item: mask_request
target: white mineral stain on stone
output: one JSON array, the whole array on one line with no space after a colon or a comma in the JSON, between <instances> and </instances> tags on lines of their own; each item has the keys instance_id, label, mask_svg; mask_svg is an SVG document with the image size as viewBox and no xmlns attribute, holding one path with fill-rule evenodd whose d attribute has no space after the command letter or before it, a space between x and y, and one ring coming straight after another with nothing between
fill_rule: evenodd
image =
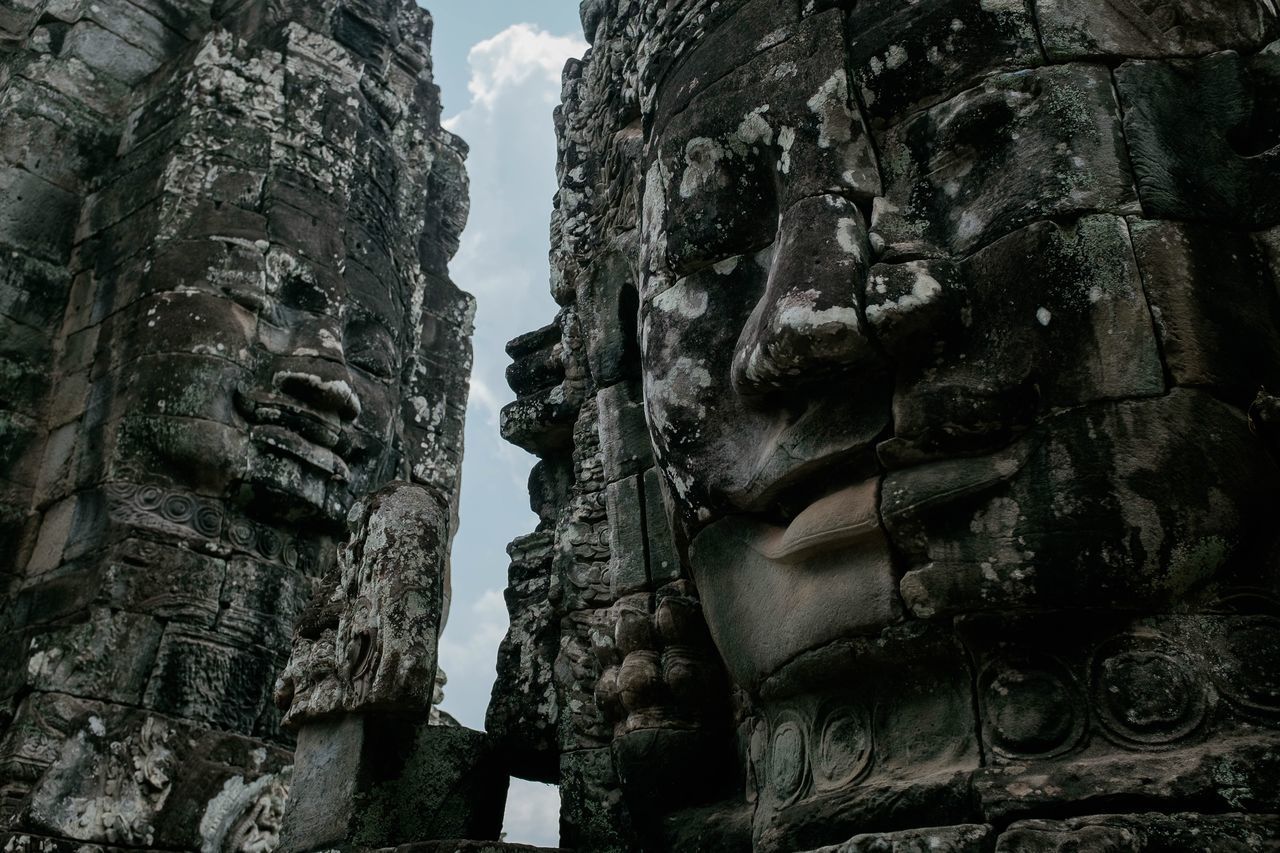
<instances>
[{"instance_id":1,"label":"white mineral stain on stone","mask_svg":"<svg viewBox=\"0 0 1280 853\"><path fill-rule=\"evenodd\" d=\"M90 731L97 737L104 737L106 734L106 728L103 720L96 716L90 716L88 723Z\"/></svg>"},{"instance_id":2,"label":"white mineral stain on stone","mask_svg":"<svg viewBox=\"0 0 1280 853\"><path fill-rule=\"evenodd\" d=\"M431 422L435 413L428 400L422 396L415 396L410 399L410 403L414 407L415 413L415 418L418 424L425 425Z\"/></svg>"},{"instance_id":3,"label":"white mineral stain on stone","mask_svg":"<svg viewBox=\"0 0 1280 853\"><path fill-rule=\"evenodd\" d=\"M872 218L871 227L874 231L878 224L883 217L889 216L900 211L900 207L895 203L883 196L876 196L872 202Z\"/></svg>"},{"instance_id":4,"label":"white mineral stain on stone","mask_svg":"<svg viewBox=\"0 0 1280 853\"><path fill-rule=\"evenodd\" d=\"M708 369L697 360L684 356L675 359L663 376L649 374L646 378L645 396L654 427L664 433L670 432L673 426L667 413L675 408L687 414L681 415L681 422L686 421L689 416L699 419L706 417L706 407L700 402L701 392L712 387L712 378Z\"/></svg>"},{"instance_id":5,"label":"white mineral stain on stone","mask_svg":"<svg viewBox=\"0 0 1280 853\"><path fill-rule=\"evenodd\" d=\"M800 333L806 336L813 336L833 334L842 334L851 329L856 331L859 327L859 319L856 311L853 307L838 306L822 309L814 309L810 305L798 304L788 304L776 314L776 322L783 327Z\"/></svg>"},{"instance_id":6,"label":"white mineral stain on stone","mask_svg":"<svg viewBox=\"0 0 1280 853\"><path fill-rule=\"evenodd\" d=\"M956 235L960 241L966 242L975 238L980 234L984 226L984 224L980 216L967 209L962 215L956 229Z\"/></svg>"},{"instance_id":7,"label":"white mineral stain on stone","mask_svg":"<svg viewBox=\"0 0 1280 853\"><path fill-rule=\"evenodd\" d=\"M789 34L788 29L784 27L774 30L762 38L755 46L755 52L761 52L767 50L785 41Z\"/></svg>"},{"instance_id":8,"label":"white mineral stain on stone","mask_svg":"<svg viewBox=\"0 0 1280 853\"><path fill-rule=\"evenodd\" d=\"M717 179L720 172L717 164L726 157L727 153L715 140L703 137L696 137L689 140L685 148L686 167L682 176L679 191L681 197L687 199L705 185Z\"/></svg>"},{"instance_id":9,"label":"white mineral stain on stone","mask_svg":"<svg viewBox=\"0 0 1280 853\"><path fill-rule=\"evenodd\" d=\"M1036 315L1037 321L1043 326L1047 327L1050 323L1052 319L1052 314L1050 310L1044 307L1041 307L1037 310Z\"/></svg>"},{"instance_id":10,"label":"white mineral stain on stone","mask_svg":"<svg viewBox=\"0 0 1280 853\"><path fill-rule=\"evenodd\" d=\"M721 261L713 265L713 270L720 275L728 275L734 272L737 268L740 260L740 256L735 256ZM705 307L705 294L703 294L704 298L704 309Z\"/></svg>"},{"instance_id":11,"label":"white mineral stain on stone","mask_svg":"<svg viewBox=\"0 0 1280 853\"><path fill-rule=\"evenodd\" d=\"M1022 0L980 0L980 6L984 11L996 13L1013 14L1024 15L1026 10Z\"/></svg>"},{"instance_id":12,"label":"white mineral stain on stone","mask_svg":"<svg viewBox=\"0 0 1280 853\"><path fill-rule=\"evenodd\" d=\"M776 80L780 81L787 78L796 76L799 72L796 62L787 61L779 64L771 72L771 76Z\"/></svg>"},{"instance_id":13,"label":"white mineral stain on stone","mask_svg":"<svg viewBox=\"0 0 1280 853\"><path fill-rule=\"evenodd\" d=\"M784 174L789 174L791 167L791 150L796 138L795 129L784 125L779 131L778 136L778 142L781 152L779 163L779 170Z\"/></svg>"},{"instance_id":14,"label":"white mineral stain on stone","mask_svg":"<svg viewBox=\"0 0 1280 853\"><path fill-rule=\"evenodd\" d=\"M846 78L843 70L838 70L830 76L807 102L808 107L819 119L819 133L818 144L820 148L830 148L849 141L852 137L852 116L848 109L847 100L848 95Z\"/></svg>"},{"instance_id":15,"label":"white mineral stain on stone","mask_svg":"<svg viewBox=\"0 0 1280 853\"><path fill-rule=\"evenodd\" d=\"M904 265L913 271L915 279L910 290L894 300L867 306L866 313L868 321L875 324L888 316L906 314L932 303L942 292L942 285L927 272L923 266L917 263Z\"/></svg>"},{"instance_id":16,"label":"white mineral stain on stone","mask_svg":"<svg viewBox=\"0 0 1280 853\"><path fill-rule=\"evenodd\" d=\"M837 221L836 236L837 243L844 252L861 259L865 256L861 236L861 227L857 219L850 217L842 217Z\"/></svg>"},{"instance_id":17,"label":"white mineral stain on stone","mask_svg":"<svg viewBox=\"0 0 1280 853\"><path fill-rule=\"evenodd\" d=\"M350 405L357 415L362 411L359 399L351 385L345 380L325 380L314 374L292 371L279 371L274 375L273 380L277 387L286 382L293 381L298 382L322 393L332 393Z\"/></svg>"},{"instance_id":18,"label":"white mineral stain on stone","mask_svg":"<svg viewBox=\"0 0 1280 853\"><path fill-rule=\"evenodd\" d=\"M897 69L907 62L908 56L904 47L900 45L892 45L886 53L885 66L889 69Z\"/></svg>"},{"instance_id":19,"label":"white mineral stain on stone","mask_svg":"<svg viewBox=\"0 0 1280 853\"><path fill-rule=\"evenodd\" d=\"M318 333L319 342L321 346L327 349L333 350L340 353L343 349L341 342L327 329L320 329Z\"/></svg>"},{"instance_id":20,"label":"white mineral stain on stone","mask_svg":"<svg viewBox=\"0 0 1280 853\"><path fill-rule=\"evenodd\" d=\"M705 314L708 306L708 294L702 290L696 290L686 287L676 287L663 295L669 297L664 301L663 310L673 313L687 320L697 319Z\"/></svg>"},{"instance_id":21,"label":"white mineral stain on stone","mask_svg":"<svg viewBox=\"0 0 1280 853\"><path fill-rule=\"evenodd\" d=\"M28 661L27 669L30 676L34 677L39 677L51 661L49 653L45 650L39 650L31 655Z\"/></svg>"},{"instance_id":22,"label":"white mineral stain on stone","mask_svg":"<svg viewBox=\"0 0 1280 853\"><path fill-rule=\"evenodd\" d=\"M773 141L773 131L764 115L770 109L767 104L757 108L746 114L736 129L735 135L731 142L731 146L736 154L742 156L746 154L748 148L758 144L771 145Z\"/></svg>"}]
</instances>

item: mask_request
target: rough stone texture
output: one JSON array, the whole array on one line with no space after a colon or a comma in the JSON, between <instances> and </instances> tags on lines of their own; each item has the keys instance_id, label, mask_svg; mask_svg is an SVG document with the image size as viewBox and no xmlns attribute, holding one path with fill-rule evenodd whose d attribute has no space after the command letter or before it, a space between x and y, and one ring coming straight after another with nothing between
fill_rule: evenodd
<instances>
[{"instance_id":1,"label":"rough stone texture","mask_svg":"<svg viewBox=\"0 0 1280 853\"><path fill-rule=\"evenodd\" d=\"M354 506L349 517L351 540L339 547L337 575L331 589L323 589L299 625L290 662L276 684L276 703L284 713L283 724L294 728L328 717L365 711L420 711L431 707L438 664L437 643L449 609L448 554L450 511L440 496L421 486L400 482L385 487Z\"/></svg>"},{"instance_id":2,"label":"rough stone texture","mask_svg":"<svg viewBox=\"0 0 1280 853\"><path fill-rule=\"evenodd\" d=\"M291 775L290 744L270 695L299 617L335 561L352 503L394 479L432 497L422 527L437 587L426 596L433 626L443 610L441 581L454 517L470 351L471 299L450 282L446 267L467 214L465 144L443 129L429 53L432 19L408 0L297 2L178 0L0 1L0 467L0 836L13 849L269 850L276 843ZM432 701L435 638L409 656L404 632L419 633L413 578L399 577L344 627L343 642L373 637L367 680L353 687L368 702ZM357 568L380 569L397 557L379 552Z\"/></svg>"},{"instance_id":3,"label":"rough stone texture","mask_svg":"<svg viewBox=\"0 0 1280 853\"><path fill-rule=\"evenodd\" d=\"M506 635L485 735L433 720L463 411L470 303L446 278L465 212L462 144L442 129L427 53L430 22L408 1L10 3L0 6L0 373L6 387L0 430L0 571L0 814L14 824L6 849L269 849L283 830L287 849L514 849L498 841L508 773L561 784L561 843L578 851L1265 850L1280 845L1280 467L1280 21L1273 0L584 0L580 11L592 51L565 66L552 242L553 322L511 342L503 436L540 457L528 489L539 527L511 544ZM295 626L297 639L276 696L301 736L294 769L269 689Z\"/></svg>"},{"instance_id":4,"label":"rough stone texture","mask_svg":"<svg viewBox=\"0 0 1280 853\"><path fill-rule=\"evenodd\" d=\"M559 853L560 848L549 848L533 847L528 845L466 840L444 841L415 843L393 848L398 853Z\"/></svg>"},{"instance_id":5,"label":"rough stone texture","mask_svg":"<svg viewBox=\"0 0 1280 853\"><path fill-rule=\"evenodd\" d=\"M283 820L281 851L372 849L438 839L498 840L509 779L504 761L485 734L460 727L412 721L403 716L372 712L348 714L336 720L314 722L303 727L298 741L295 791Z\"/></svg>"},{"instance_id":6,"label":"rough stone texture","mask_svg":"<svg viewBox=\"0 0 1280 853\"><path fill-rule=\"evenodd\" d=\"M910 3L839 0L589 0L580 5L591 52L564 68L550 290L561 308L553 324L511 342L513 402L504 414L503 433L541 458L529 485L539 531L513 544L507 634L488 727L519 761L517 772L562 783L562 844L588 850L1047 850L1268 849L1275 846L1280 735L1280 548L1273 525L1280 500L1280 314L1278 8L1268 0L922 0ZM649 441L634 424L642 400Z\"/></svg>"},{"instance_id":7,"label":"rough stone texture","mask_svg":"<svg viewBox=\"0 0 1280 853\"><path fill-rule=\"evenodd\" d=\"M859 835L842 844L823 847L810 853L990 853L996 834L990 825L962 825L951 827L942 827Z\"/></svg>"},{"instance_id":8,"label":"rough stone texture","mask_svg":"<svg viewBox=\"0 0 1280 853\"><path fill-rule=\"evenodd\" d=\"M1276 849L1280 842L1280 820L1275 817L1243 814L1206 815L1184 814L1167 815L1151 814L1104 815L1059 821L1030 821L1015 823L999 837L996 853L1039 853L1043 851L1102 849L1126 853L1142 853L1160 851L1179 853L1209 849L1239 851L1243 853Z\"/></svg>"}]
</instances>

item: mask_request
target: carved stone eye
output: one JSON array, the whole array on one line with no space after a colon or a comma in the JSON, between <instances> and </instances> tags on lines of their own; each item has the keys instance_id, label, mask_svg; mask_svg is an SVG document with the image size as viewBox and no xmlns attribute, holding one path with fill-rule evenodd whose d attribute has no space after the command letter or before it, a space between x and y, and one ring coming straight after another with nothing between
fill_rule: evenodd
<instances>
[{"instance_id":1,"label":"carved stone eye","mask_svg":"<svg viewBox=\"0 0 1280 853\"><path fill-rule=\"evenodd\" d=\"M389 380L399 371L396 362L396 349L390 334L378 324L367 321L353 321L347 325L344 335L344 352L348 364L379 379Z\"/></svg>"},{"instance_id":2,"label":"carved stone eye","mask_svg":"<svg viewBox=\"0 0 1280 853\"><path fill-rule=\"evenodd\" d=\"M362 631L353 638L353 647L349 655L351 662L350 670L352 679L357 679L362 677L371 669L377 644L377 629L367 629Z\"/></svg>"},{"instance_id":3,"label":"carved stone eye","mask_svg":"<svg viewBox=\"0 0 1280 853\"><path fill-rule=\"evenodd\" d=\"M281 288L279 298L282 305L289 308L314 313L325 313L329 307L329 297L317 283L303 276L291 276L286 280Z\"/></svg>"}]
</instances>

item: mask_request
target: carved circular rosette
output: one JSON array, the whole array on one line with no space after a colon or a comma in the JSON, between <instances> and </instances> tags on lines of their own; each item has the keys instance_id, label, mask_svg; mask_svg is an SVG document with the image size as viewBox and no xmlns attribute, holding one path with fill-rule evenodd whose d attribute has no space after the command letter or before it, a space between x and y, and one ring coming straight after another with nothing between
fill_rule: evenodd
<instances>
[{"instance_id":1,"label":"carved circular rosette","mask_svg":"<svg viewBox=\"0 0 1280 853\"><path fill-rule=\"evenodd\" d=\"M220 508L213 504L207 504L198 508L194 514L193 525L196 531L203 536L210 538L216 538L220 536L223 524L223 514Z\"/></svg>"},{"instance_id":2,"label":"carved circular rosette","mask_svg":"<svg viewBox=\"0 0 1280 853\"><path fill-rule=\"evenodd\" d=\"M229 524L226 531L228 539L234 547L247 551L253 549L257 532L247 520L237 519Z\"/></svg>"},{"instance_id":3,"label":"carved circular rosette","mask_svg":"<svg viewBox=\"0 0 1280 853\"><path fill-rule=\"evenodd\" d=\"M816 717L813 732L813 772L815 788L819 791L836 790L857 782L867 773L872 763L873 749L873 735L869 711L861 702L833 704L821 710Z\"/></svg>"},{"instance_id":4,"label":"carved circular rosette","mask_svg":"<svg viewBox=\"0 0 1280 853\"><path fill-rule=\"evenodd\" d=\"M175 492L165 496L159 508L161 516L171 522L185 525L193 522L197 507L195 500L188 495Z\"/></svg>"},{"instance_id":5,"label":"carved circular rosette","mask_svg":"<svg viewBox=\"0 0 1280 853\"><path fill-rule=\"evenodd\" d=\"M791 713L783 714L773 727L768 746L766 778L769 788L778 799L785 803L793 801L798 798L805 786L809 773L809 764L806 737L806 727L798 715Z\"/></svg>"},{"instance_id":6,"label":"carved circular rosette","mask_svg":"<svg viewBox=\"0 0 1280 853\"><path fill-rule=\"evenodd\" d=\"M983 724L989 744L996 753L1008 758L1047 758L1064 754L1078 745L1085 731L1088 714L1082 691L1076 679L1063 663L1047 655L1020 654L1001 656L989 662L979 674L978 686Z\"/></svg>"},{"instance_id":7,"label":"carved circular rosette","mask_svg":"<svg viewBox=\"0 0 1280 853\"><path fill-rule=\"evenodd\" d=\"M134 495L134 500L137 507L143 511L152 512L158 511L164 502L166 496L164 491L161 487L153 485L145 485L138 488Z\"/></svg>"},{"instance_id":8,"label":"carved circular rosette","mask_svg":"<svg viewBox=\"0 0 1280 853\"><path fill-rule=\"evenodd\" d=\"M1211 670L1215 685L1228 702L1246 712L1272 718L1280 714L1280 619L1274 615L1254 615L1229 617L1221 633L1215 637L1212 646L1214 654Z\"/></svg>"},{"instance_id":9,"label":"carved circular rosette","mask_svg":"<svg viewBox=\"0 0 1280 853\"><path fill-rule=\"evenodd\" d=\"M1107 640L1096 649L1091 669L1092 704L1105 732L1121 745L1140 748L1171 747L1189 738L1206 722L1214 702L1206 679L1179 648L1165 638L1153 635L1124 635Z\"/></svg>"},{"instance_id":10,"label":"carved circular rosette","mask_svg":"<svg viewBox=\"0 0 1280 853\"><path fill-rule=\"evenodd\" d=\"M113 499L124 502L132 502L140 487L136 483L129 480L113 480L105 484L106 494Z\"/></svg>"},{"instance_id":11,"label":"carved circular rosette","mask_svg":"<svg viewBox=\"0 0 1280 853\"><path fill-rule=\"evenodd\" d=\"M272 561L279 559L283 545L280 535L270 528L260 528L257 540L257 550L260 555Z\"/></svg>"}]
</instances>

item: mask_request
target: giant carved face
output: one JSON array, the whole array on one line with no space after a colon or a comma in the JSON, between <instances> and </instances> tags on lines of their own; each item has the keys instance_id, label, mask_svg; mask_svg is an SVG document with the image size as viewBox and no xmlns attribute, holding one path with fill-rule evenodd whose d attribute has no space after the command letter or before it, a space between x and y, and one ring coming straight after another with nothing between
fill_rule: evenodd
<instances>
[{"instance_id":1,"label":"giant carved face","mask_svg":"<svg viewBox=\"0 0 1280 853\"><path fill-rule=\"evenodd\" d=\"M800 18L793 4L755 2L703 38L657 86L645 181L641 264L644 391L653 443L690 543L690 563L719 649L739 683L756 688L796 656L842 639L989 610L1159 608L1218 595L1227 575L1244 584L1263 506L1274 499L1274 467L1247 428L1244 409L1260 382L1280 374L1274 307L1263 251L1245 231L1141 218L1110 71L1097 65L1038 66L1034 30L1022 7L934 2L890 15L874 3L853 11L848 47L839 9ZM1147 111L1131 110L1129 134L1179 138L1164 102ZM1137 69L1120 83L1119 97L1160 101Z\"/></svg>"},{"instance_id":2,"label":"giant carved face","mask_svg":"<svg viewBox=\"0 0 1280 853\"><path fill-rule=\"evenodd\" d=\"M377 275L351 259L340 274L283 247L215 239L167 244L146 271L141 292L114 320L124 400L116 454L119 464L202 494L226 497L263 515L340 522L353 497L401 473L403 428L400 409L405 358L417 348L409 315L410 295L395 275Z\"/></svg>"}]
</instances>

